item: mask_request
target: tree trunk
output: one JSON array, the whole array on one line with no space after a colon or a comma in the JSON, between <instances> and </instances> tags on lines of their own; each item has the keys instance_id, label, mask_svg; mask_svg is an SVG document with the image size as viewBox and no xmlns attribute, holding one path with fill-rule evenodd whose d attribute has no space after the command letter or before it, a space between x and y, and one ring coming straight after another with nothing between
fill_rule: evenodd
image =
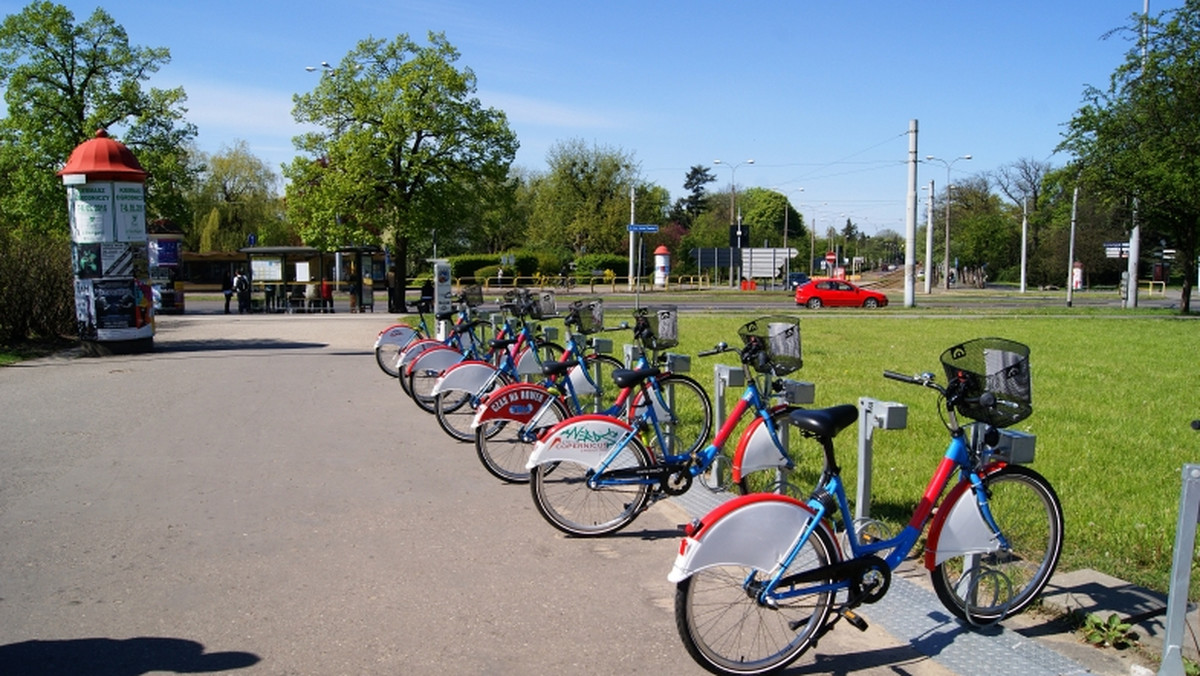
<instances>
[{"instance_id":1,"label":"tree trunk","mask_svg":"<svg viewBox=\"0 0 1200 676\"><path fill-rule=\"evenodd\" d=\"M405 296L408 274L407 268L408 258L408 236L397 236L394 241L394 262L395 272L393 279L392 297L395 299L396 311L402 313L409 313Z\"/></svg>"}]
</instances>

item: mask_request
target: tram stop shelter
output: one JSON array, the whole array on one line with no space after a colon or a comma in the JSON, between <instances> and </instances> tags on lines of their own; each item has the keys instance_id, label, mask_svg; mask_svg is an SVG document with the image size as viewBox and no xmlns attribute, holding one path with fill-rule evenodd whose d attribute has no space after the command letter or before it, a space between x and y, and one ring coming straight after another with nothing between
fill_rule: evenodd
<instances>
[{"instance_id":1,"label":"tram stop shelter","mask_svg":"<svg viewBox=\"0 0 1200 676\"><path fill-rule=\"evenodd\" d=\"M255 312L298 312L311 311L320 305L320 296L313 292L326 277L325 260L321 250L313 247L297 246L251 246L238 249L239 253L246 254L248 275L251 285L251 310Z\"/></svg>"}]
</instances>

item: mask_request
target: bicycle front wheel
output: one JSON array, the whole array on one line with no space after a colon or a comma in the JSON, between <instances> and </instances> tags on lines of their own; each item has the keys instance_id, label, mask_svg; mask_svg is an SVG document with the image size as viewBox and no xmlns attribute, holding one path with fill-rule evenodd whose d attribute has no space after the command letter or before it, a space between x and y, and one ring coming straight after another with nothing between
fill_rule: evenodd
<instances>
[{"instance_id":1,"label":"bicycle front wheel","mask_svg":"<svg viewBox=\"0 0 1200 676\"><path fill-rule=\"evenodd\" d=\"M458 441L469 442L475 438L476 432L471 426L477 409L476 403L484 395L514 381L511 377L503 373L498 373L490 387L474 396L465 391L448 391L439 393L435 398L435 413L440 427L452 438ZM487 435L493 434L499 429L496 423L488 423L477 429Z\"/></svg>"},{"instance_id":2,"label":"bicycle front wheel","mask_svg":"<svg viewBox=\"0 0 1200 676\"><path fill-rule=\"evenodd\" d=\"M1017 465L1009 465L983 479L991 513L1009 547L992 553L967 555L946 560L931 572L933 586L942 604L955 615L971 624L989 624L1019 613L1034 601L1047 584L1057 565L1061 551L1064 523L1061 504L1049 481L1031 469ZM972 490L961 494L961 500L975 500ZM943 505L950 510L954 505Z\"/></svg>"},{"instance_id":3,"label":"bicycle front wheel","mask_svg":"<svg viewBox=\"0 0 1200 676\"><path fill-rule=\"evenodd\" d=\"M532 469L530 476L531 491L536 508L550 524L565 533L576 536L598 536L616 532L631 523L646 506L650 496L651 486L646 483L603 483L604 473L600 477L601 484L594 489L587 484L593 470L573 462L559 462L539 465ZM650 454L637 438L631 438L608 466L606 472L623 469L645 468L654 464Z\"/></svg>"},{"instance_id":4,"label":"bicycle front wheel","mask_svg":"<svg viewBox=\"0 0 1200 676\"><path fill-rule=\"evenodd\" d=\"M769 605L759 601L755 589L766 581L768 573L739 565L722 565L703 569L677 584L675 603L676 626L688 652L701 666L718 673L741 674L760 674L784 667L796 659L815 643L830 613L834 598L830 591L787 597L790 587L778 588ZM789 569L799 571L821 567L835 560L835 548L825 531L817 529L799 552Z\"/></svg>"},{"instance_id":5,"label":"bicycle front wheel","mask_svg":"<svg viewBox=\"0 0 1200 676\"><path fill-rule=\"evenodd\" d=\"M485 430L484 425L475 429L475 440L477 455L487 471L503 481L511 483L527 483L530 479L530 472L526 465L540 434L568 417L566 409L559 400L552 400L534 419L524 424L513 421L494 422L492 430Z\"/></svg>"},{"instance_id":6,"label":"bicycle front wheel","mask_svg":"<svg viewBox=\"0 0 1200 676\"><path fill-rule=\"evenodd\" d=\"M802 500L807 499L819 482L824 456L820 444L791 427L788 421L792 409L784 408L771 413L771 418L778 441L792 462L793 468L789 469L784 465L749 468L742 473L737 485L739 494L762 492L782 494ZM758 435L770 435L765 425L754 428L752 433ZM807 458L816 462L803 462Z\"/></svg>"},{"instance_id":7,"label":"bicycle front wheel","mask_svg":"<svg viewBox=\"0 0 1200 676\"><path fill-rule=\"evenodd\" d=\"M670 373L657 378L658 388L648 393L654 404L658 424L667 448L660 449L665 455L682 455L694 452L708 442L713 423L713 411L711 401L705 389L691 377L674 373ZM633 417L639 416L644 410L644 389L634 402Z\"/></svg>"}]
</instances>

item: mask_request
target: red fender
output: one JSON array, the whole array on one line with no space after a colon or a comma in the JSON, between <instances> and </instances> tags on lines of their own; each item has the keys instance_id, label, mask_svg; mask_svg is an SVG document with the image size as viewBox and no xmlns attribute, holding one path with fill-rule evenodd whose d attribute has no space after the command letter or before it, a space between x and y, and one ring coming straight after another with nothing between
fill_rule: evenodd
<instances>
[{"instance_id":1,"label":"red fender","mask_svg":"<svg viewBox=\"0 0 1200 676\"><path fill-rule=\"evenodd\" d=\"M934 570L937 566L937 556L939 541L947 519L963 493L972 488L969 481L960 481L949 491L945 499L941 502L930 526L926 544L924 565L929 570ZM1001 462L993 462L987 466L980 472L981 478L985 478L1005 467L1007 463Z\"/></svg>"}]
</instances>

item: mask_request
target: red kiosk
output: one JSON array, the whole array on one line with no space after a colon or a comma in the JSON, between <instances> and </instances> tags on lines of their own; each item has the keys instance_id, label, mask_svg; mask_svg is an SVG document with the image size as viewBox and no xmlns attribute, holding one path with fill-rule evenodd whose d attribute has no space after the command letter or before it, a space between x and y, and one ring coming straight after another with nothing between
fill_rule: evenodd
<instances>
[{"instance_id":1,"label":"red kiosk","mask_svg":"<svg viewBox=\"0 0 1200 676\"><path fill-rule=\"evenodd\" d=\"M59 174L66 188L71 235L76 309L80 338L92 353L139 352L153 350L154 312L150 279L145 212L144 184L147 174L131 151L100 129L93 138L77 146Z\"/></svg>"}]
</instances>

